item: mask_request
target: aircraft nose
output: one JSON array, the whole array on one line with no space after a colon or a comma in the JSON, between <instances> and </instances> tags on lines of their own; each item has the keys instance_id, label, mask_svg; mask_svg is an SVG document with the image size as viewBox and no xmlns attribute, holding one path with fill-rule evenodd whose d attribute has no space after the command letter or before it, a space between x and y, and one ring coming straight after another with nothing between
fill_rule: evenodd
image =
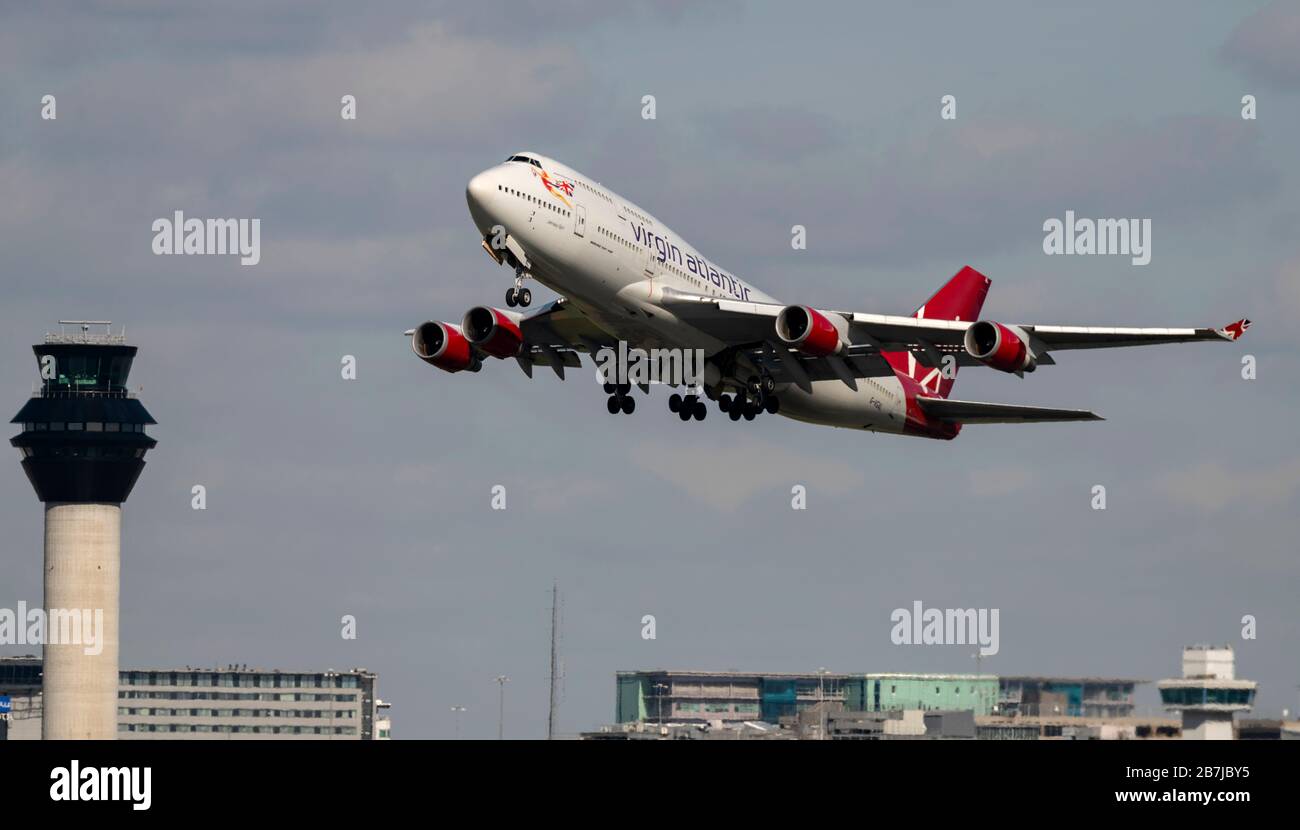
<instances>
[{"instance_id":1,"label":"aircraft nose","mask_svg":"<svg viewBox=\"0 0 1300 830\"><path fill-rule=\"evenodd\" d=\"M486 233L496 222L492 208L497 200L494 198L498 188L490 171L485 171L471 178L466 189L466 196L469 210L472 220L482 233Z\"/></svg>"},{"instance_id":2,"label":"aircraft nose","mask_svg":"<svg viewBox=\"0 0 1300 830\"><path fill-rule=\"evenodd\" d=\"M479 211L485 211L489 195L496 187L491 183L489 173L485 172L472 177L468 184L466 193L470 208Z\"/></svg>"}]
</instances>

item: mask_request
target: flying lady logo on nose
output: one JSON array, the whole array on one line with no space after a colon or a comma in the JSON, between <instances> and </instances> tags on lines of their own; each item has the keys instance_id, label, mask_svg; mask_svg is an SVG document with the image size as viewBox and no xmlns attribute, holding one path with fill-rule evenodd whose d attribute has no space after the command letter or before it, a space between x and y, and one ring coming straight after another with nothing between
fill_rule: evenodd
<instances>
[{"instance_id":1,"label":"flying lady logo on nose","mask_svg":"<svg viewBox=\"0 0 1300 830\"><path fill-rule=\"evenodd\" d=\"M546 171L533 169L533 175L539 177L544 187L568 207L572 207L566 196L572 197L574 190L574 184L570 181L553 176Z\"/></svg>"}]
</instances>

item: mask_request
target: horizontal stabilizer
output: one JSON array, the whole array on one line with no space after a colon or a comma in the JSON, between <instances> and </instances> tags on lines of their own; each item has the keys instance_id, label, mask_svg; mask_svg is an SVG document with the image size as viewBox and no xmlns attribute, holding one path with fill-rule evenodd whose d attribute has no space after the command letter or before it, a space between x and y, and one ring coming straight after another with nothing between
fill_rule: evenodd
<instances>
[{"instance_id":1,"label":"horizontal stabilizer","mask_svg":"<svg viewBox=\"0 0 1300 830\"><path fill-rule=\"evenodd\" d=\"M1092 411L1064 409L922 397L917 397L917 403L927 415L949 422L967 424L992 423L1015 423L1104 420Z\"/></svg>"}]
</instances>

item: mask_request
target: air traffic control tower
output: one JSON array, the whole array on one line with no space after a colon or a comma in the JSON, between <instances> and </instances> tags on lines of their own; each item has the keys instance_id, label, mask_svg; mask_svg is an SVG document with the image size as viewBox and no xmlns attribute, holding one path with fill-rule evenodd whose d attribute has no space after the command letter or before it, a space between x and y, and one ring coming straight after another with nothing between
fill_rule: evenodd
<instances>
[{"instance_id":1,"label":"air traffic control tower","mask_svg":"<svg viewBox=\"0 0 1300 830\"><path fill-rule=\"evenodd\" d=\"M1249 711L1253 705L1257 684L1253 681L1235 678L1235 660L1232 646L1216 647L1205 645L1185 647L1183 657L1183 678L1160 680L1158 687L1165 709L1181 712L1183 739L1230 740L1234 738L1234 713Z\"/></svg>"},{"instance_id":2,"label":"air traffic control tower","mask_svg":"<svg viewBox=\"0 0 1300 830\"><path fill-rule=\"evenodd\" d=\"M126 382L137 348L126 344L124 334L113 335L108 321L60 321L61 333L47 334L43 343L33 346L42 378L40 389L11 420L23 429L10 443L21 451L23 468L45 508L44 557L44 609L47 615L44 650L42 738L47 739L113 739L117 738L118 642L121 509L145 465L144 456L157 442L145 433L146 425L156 423L139 400L127 391ZM100 642L87 646L83 632L90 632Z\"/></svg>"}]
</instances>

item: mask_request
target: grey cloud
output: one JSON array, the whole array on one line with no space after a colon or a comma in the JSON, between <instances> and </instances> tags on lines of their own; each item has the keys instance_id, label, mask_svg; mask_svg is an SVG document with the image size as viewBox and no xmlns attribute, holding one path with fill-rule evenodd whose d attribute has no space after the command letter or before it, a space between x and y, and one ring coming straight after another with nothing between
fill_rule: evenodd
<instances>
[{"instance_id":1,"label":"grey cloud","mask_svg":"<svg viewBox=\"0 0 1300 830\"><path fill-rule=\"evenodd\" d=\"M1224 60L1244 73L1249 80L1269 87L1293 92L1300 91L1300 10L1294 3L1276 0L1243 20L1227 39L1221 53Z\"/></svg>"},{"instance_id":2,"label":"grey cloud","mask_svg":"<svg viewBox=\"0 0 1300 830\"><path fill-rule=\"evenodd\" d=\"M714 139L739 158L761 162L797 163L805 157L838 147L843 143L843 127L825 115L796 107L754 106L721 111L705 119Z\"/></svg>"},{"instance_id":3,"label":"grey cloud","mask_svg":"<svg viewBox=\"0 0 1300 830\"><path fill-rule=\"evenodd\" d=\"M0 36L0 193L0 382L16 412L37 376L30 346L60 316L100 316L127 323L159 445L125 511L122 662L134 666L229 662L311 668L365 665L378 671L401 736L451 736L450 703L467 704L464 735L495 736L496 673L508 673L506 734L539 737L545 724L549 585L565 590L566 733L609 719L614 669L661 665L772 670L960 671L967 658L888 645L888 610L918 597L935 606L1002 608L1003 650L987 671L1158 675L1174 672L1186 637L1229 638L1246 609L1278 631L1242 648L1241 674L1261 680L1261 713L1291 704L1295 619L1294 472L1276 447L1294 428L1297 395L1294 250L1297 160L1284 139L1300 127L1285 109L1249 126L1221 120L1224 65L1179 65L1177 100L1144 99L1140 116L1121 93L1076 82L1105 68L1145 78L1178 55L1157 41L1138 51L1099 28L1095 64L1051 60L1053 30L1075 32L1076 16L1046 9L1035 20L1039 52L1016 52L1020 20L981 9L987 39L974 53L911 7L833 9L836 26L757 4L664 12L564 6L549 18L525 9L500 22L475 8L334 5L311 21L253 2L209 6L7 6ZM610 417L587 365L564 382L494 359L478 375L444 375L415 359L401 331L426 318L456 320L471 303L499 302L509 277L480 251L463 203L467 177L523 146L556 156L640 203L724 265L778 296L868 310L904 310L968 260L999 281L990 309L1082 323L1175 324L1238 306L1258 320L1244 343L1069 354L1025 379L963 369L960 398L1094 408L1110 420L1099 424L969 427L951 444L816 428L779 418L681 424L656 388L631 418ZM1041 256L1041 221L1068 209L1157 216L1157 260L1143 271ZM263 264L251 269L217 257L153 257L148 223L171 210L263 217ZM15 458L0 467L0 511L9 597L39 599L41 510ZM756 88L754 59L796 27L775 59L792 89L821 90L827 77L850 79L863 99L898 93L888 106L859 107ZM757 132L775 123L789 155L764 158L721 137L735 111ZM983 100L964 96L958 123L937 122L935 82L955 77L981 81ZM1167 471L1232 486L1218 509L1162 486ZM1030 70L1070 100L1053 111L1024 108L1035 92L1011 81ZM804 117L846 138L813 154L790 141ZM360 95L361 122L336 122L341 85ZM36 120L40 93L59 92L59 121ZM637 118L643 93L660 94L659 121ZM807 224L811 249L790 252L789 226ZM340 614L358 615L360 640L339 640ZM660 641L640 640L640 614L658 615ZM1260 381L1240 380L1244 352L1260 356ZM790 510L792 484L810 485L808 512ZM209 486L208 511L189 510L192 484ZM880 34L864 62L859 14ZM1108 510L1089 509L1092 484L1108 484ZM978 499L969 486L983 472L1001 488ZM508 487L509 510L490 510L491 485ZM358 380L339 378L341 355L357 356ZM898 99L926 102L923 120L898 109ZM926 31L927 50L888 36ZM1218 7L1208 12L1225 34L1237 21ZM1173 232L1195 244L1160 249Z\"/></svg>"},{"instance_id":4,"label":"grey cloud","mask_svg":"<svg viewBox=\"0 0 1300 830\"><path fill-rule=\"evenodd\" d=\"M723 264L739 270L747 260L771 263L789 255L791 224L803 224L808 228L809 250L800 253L800 264L894 267L942 259L960 265L1023 250L1041 254L1042 222L1071 208L1080 216L1152 217L1163 240L1177 228L1213 220L1229 205L1267 204L1278 188L1276 167L1261 150L1255 130L1239 119L1178 115L1156 117L1145 123L1116 122L1085 129L1058 126L1044 118L972 116L882 149L837 151L814 164L773 158L762 163L724 143L702 152L701 163L713 165L713 176L695 176L669 160L668 146L686 139L680 129L668 139L658 133L666 127L624 129L600 163L614 165L618 154L644 161L627 175L646 207L676 227L700 228L709 234L708 245ZM745 117L757 133L770 113L758 109ZM666 218L660 205L672 204L674 213Z\"/></svg>"}]
</instances>

